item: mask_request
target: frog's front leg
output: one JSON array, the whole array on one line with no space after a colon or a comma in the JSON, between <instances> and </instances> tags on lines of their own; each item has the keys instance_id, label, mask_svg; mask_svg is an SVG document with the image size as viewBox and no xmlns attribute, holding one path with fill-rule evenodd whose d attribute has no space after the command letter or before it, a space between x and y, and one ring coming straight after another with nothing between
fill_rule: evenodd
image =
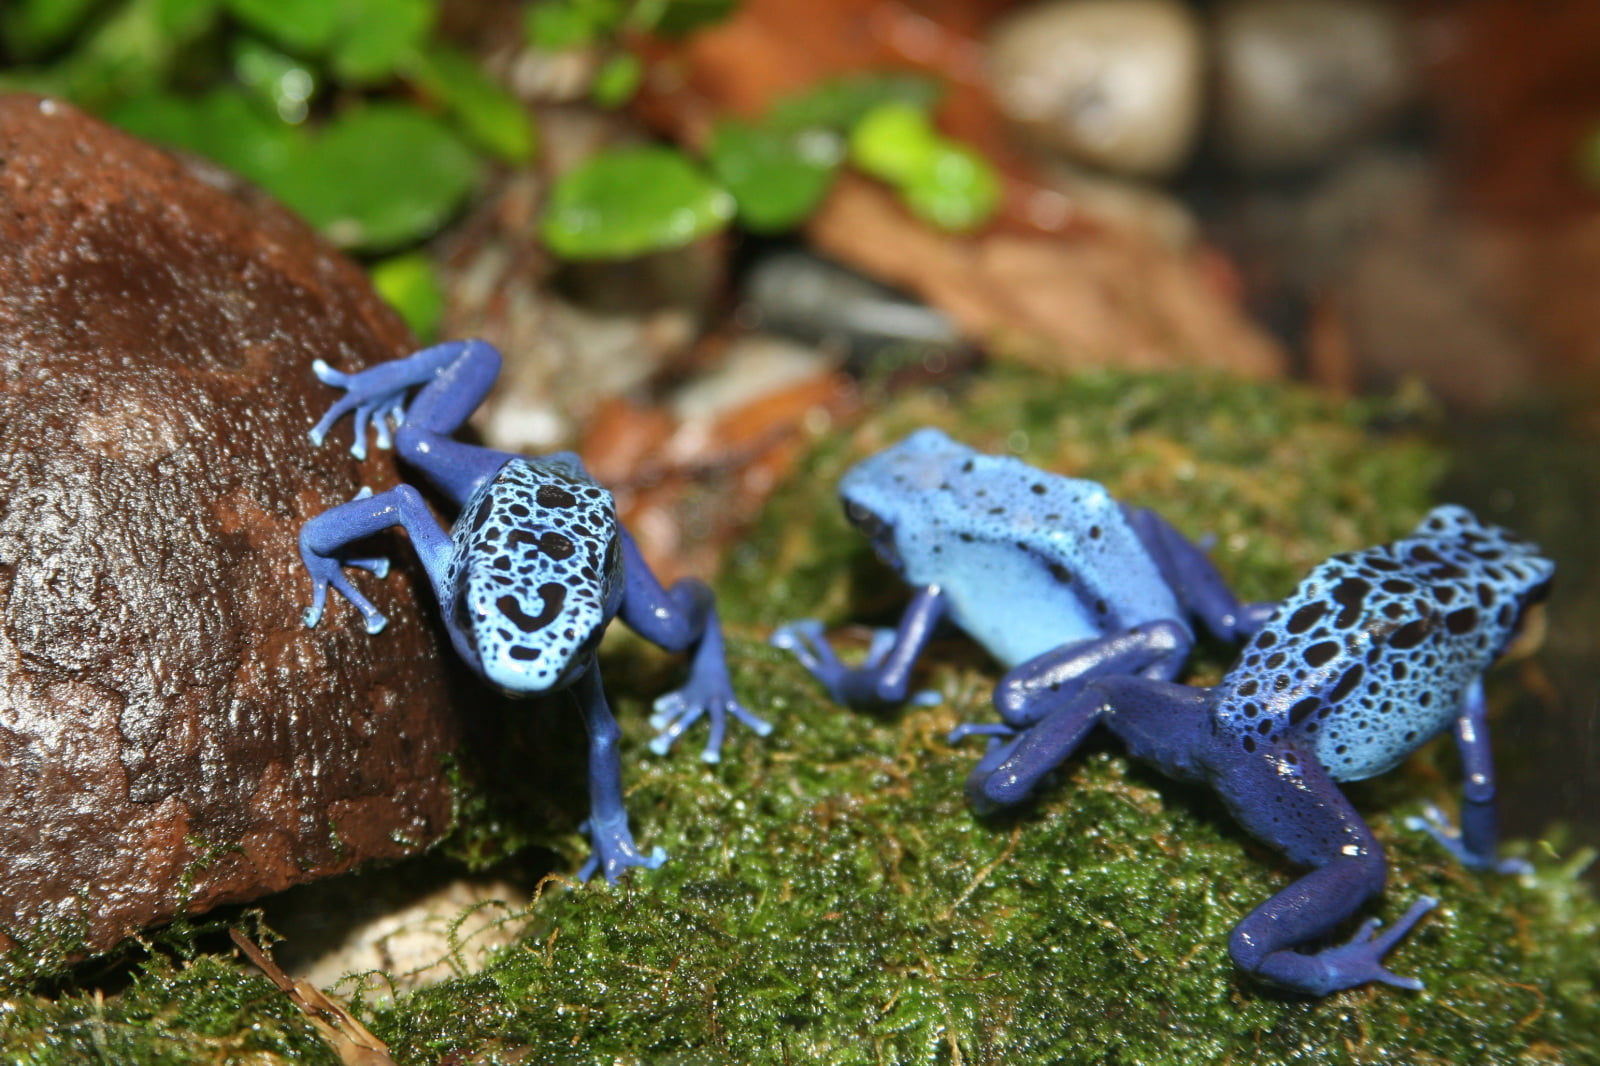
<instances>
[{"instance_id":1,"label":"frog's front leg","mask_svg":"<svg viewBox=\"0 0 1600 1066\"><path fill-rule=\"evenodd\" d=\"M1249 638L1271 615L1277 604L1269 602L1242 603L1234 594L1205 552L1157 513L1144 508L1122 505L1124 516L1156 564L1181 605L1219 640L1236 643Z\"/></svg>"},{"instance_id":2,"label":"frog's front leg","mask_svg":"<svg viewBox=\"0 0 1600 1066\"><path fill-rule=\"evenodd\" d=\"M1383 935L1374 935L1379 923L1371 919L1346 943L1307 954L1296 949L1301 945L1322 940L1385 887L1386 869L1381 845L1314 756L1285 747L1261 747L1250 753L1219 740L1208 756L1205 771L1235 817L1253 836L1280 849L1295 864L1315 868L1262 904L1236 926L1230 938L1230 952L1238 966L1266 981L1309 995L1323 995L1376 980L1412 990L1422 987L1420 980L1396 976L1382 965L1382 958L1437 901L1422 896Z\"/></svg>"},{"instance_id":3,"label":"frog's front leg","mask_svg":"<svg viewBox=\"0 0 1600 1066\"><path fill-rule=\"evenodd\" d=\"M346 555L345 549L352 543L397 525L405 528L441 602L449 602L443 591L443 578L451 547L450 536L441 529L416 489L406 484L375 496L365 489L357 498L313 517L302 526L298 542L302 559L314 582L313 602L303 615L306 626L315 627L321 619L330 586L342 594L362 613L369 634L383 630L387 620L343 575L343 566L354 565L384 576L388 570L386 560Z\"/></svg>"},{"instance_id":4,"label":"frog's front leg","mask_svg":"<svg viewBox=\"0 0 1600 1066\"><path fill-rule=\"evenodd\" d=\"M1407 818L1408 828L1427 832L1464 864L1472 868L1510 874L1527 873L1532 866L1520 858L1498 858L1498 821L1495 800L1496 789L1487 718L1487 707L1481 679L1467 687L1455 725L1455 735L1465 778L1459 833L1438 807L1429 806L1423 817Z\"/></svg>"},{"instance_id":5,"label":"frog's front leg","mask_svg":"<svg viewBox=\"0 0 1600 1066\"><path fill-rule=\"evenodd\" d=\"M848 667L839 659L824 635L820 623L807 620L782 626L769 638L772 645L792 651L804 667L818 679L836 701L858 710L900 705L907 700L912 669L948 609L946 595L938 585L918 589L895 630L878 630L864 664L858 667Z\"/></svg>"},{"instance_id":6,"label":"frog's front leg","mask_svg":"<svg viewBox=\"0 0 1600 1066\"><path fill-rule=\"evenodd\" d=\"M619 751L620 729L611 711L596 668L592 660L570 687L582 713L589 739L588 781L590 796L590 814L586 827L591 839L592 854L579 871L578 878L585 881L599 869L609 882L615 882L627 868L638 866L653 869L663 864L668 856L659 846L646 855L639 851L632 836L624 803Z\"/></svg>"},{"instance_id":7,"label":"frog's front leg","mask_svg":"<svg viewBox=\"0 0 1600 1066\"><path fill-rule=\"evenodd\" d=\"M624 623L648 640L673 653L692 648L689 680L683 687L658 699L650 722L660 730L649 746L658 754L665 754L673 742L702 716L710 716L710 735L701 757L708 762L718 762L730 713L761 736L771 732L771 725L745 709L734 694L725 659L724 641L711 590L695 579L682 579L666 590L656 578L626 529L618 526L623 552L624 590L619 612Z\"/></svg>"}]
</instances>

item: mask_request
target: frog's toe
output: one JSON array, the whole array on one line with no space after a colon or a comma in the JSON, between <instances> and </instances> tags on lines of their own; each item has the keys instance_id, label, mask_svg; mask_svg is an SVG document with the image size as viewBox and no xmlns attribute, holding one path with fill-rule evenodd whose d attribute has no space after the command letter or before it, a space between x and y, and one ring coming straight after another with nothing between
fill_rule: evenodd
<instances>
[{"instance_id":1,"label":"frog's toe","mask_svg":"<svg viewBox=\"0 0 1600 1066\"><path fill-rule=\"evenodd\" d=\"M1532 864L1523 859L1510 857L1502 859L1493 854L1482 854L1469 848L1454 821L1437 805L1429 804L1424 807L1421 816L1408 816L1404 823L1409 830L1425 832L1450 853L1457 861L1471 869L1488 870L1507 875L1520 875L1532 872Z\"/></svg>"},{"instance_id":2,"label":"frog's toe","mask_svg":"<svg viewBox=\"0 0 1600 1066\"><path fill-rule=\"evenodd\" d=\"M769 735L772 725L749 712L733 695L730 688L719 680L700 682L692 681L683 688L661 696L655 702L649 723L660 731L649 743L650 751L664 756L680 736L703 717L709 718L710 736L701 757L704 762L713 763L720 761L720 751L726 735L727 719L731 715L761 736Z\"/></svg>"},{"instance_id":3,"label":"frog's toe","mask_svg":"<svg viewBox=\"0 0 1600 1066\"><path fill-rule=\"evenodd\" d=\"M323 359L319 358L313 361L312 368L314 373L319 380L328 385L339 387L346 387L350 379L350 375L335 369Z\"/></svg>"},{"instance_id":4,"label":"frog's toe","mask_svg":"<svg viewBox=\"0 0 1600 1066\"><path fill-rule=\"evenodd\" d=\"M1003 739L1015 736L1015 730L1003 723L984 723L968 722L959 724L946 735L946 743L953 745L961 743L965 738L972 736L984 736Z\"/></svg>"},{"instance_id":5,"label":"frog's toe","mask_svg":"<svg viewBox=\"0 0 1600 1066\"><path fill-rule=\"evenodd\" d=\"M659 845L647 853L641 853L626 828L609 833L595 832L591 821L587 820L579 826L580 832L591 834L591 855L582 865L577 873L578 880L587 881L597 872L601 872L609 883L615 883L628 868L657 869L667 861L668 855Z\"/></svg>"},{"instance_id":6,"label":"frog's toe","mask_svg":"<svg viewBox=\"0 0 1600 1066\"><path fill-rule=\"evenodd\" d=\"M1376 981L1411 990L1421 990L1424 986L1418 978L1398 976L1382 965L1382 959L1438 901L1425 895L1415 901L1402 917L1380 933L1381 921L1369 918L1347 943L1319 952L1316 958L1325 971L1327 987L1316 990L1324 993Z\"/></svg>"}]
</instances>

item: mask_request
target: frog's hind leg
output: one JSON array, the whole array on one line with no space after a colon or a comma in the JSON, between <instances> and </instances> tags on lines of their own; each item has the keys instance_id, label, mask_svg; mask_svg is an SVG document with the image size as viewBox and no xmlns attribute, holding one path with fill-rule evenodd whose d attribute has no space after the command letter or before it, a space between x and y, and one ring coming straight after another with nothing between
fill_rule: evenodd
<instances>
[{"instance_id":1,"label":"frog's hind leg","mask_svg":"<svg viewBox=\"0 0 1600 1066\"><path fill-rule=\"evenodd\" d=\"M619 751L620 729L609 706L596 668L592 662L574 683L571 690L582 712L589 740L588 782L590 797L590 816L586 823L592 846L591 856L580 870L578 878L586 880L598 870L610 881L616 881L627 868L638 866L652 869L661 866L667 856L659 846L647 854L639 852L632 836L624 803Z\"/></svg>"},{"instance_id":2,"label":"frog's hind leg","mask_svg":"<svg viewBox=\"0 0 1600 1066\"><path fill-rule=\"evenodd\" d=\"M1133 756L1155 764L1172 777L1195 780L1197 751L1209 733L1209 691L1133 675L1120 674L1092 680L1067 699L1055 703L1052 710L1010 742L993 746L967 780L967 795L980 810L1022 802L1043 777L1069 758L1093 726L1102 721L1118 734Z\"/></svg>"},{"instance_id":3,"label":"frog's hind leg","mask_svg":"<svg viewBox=\"0 0 1600 1066\"><path fill-rule=\"evenodd\" d=\"M1398 977L1382 966L1381 959L1436 902L1421 896L1400 919L1378 936L1378 920L1369 920L1345 943L1308 953L1295 949L1323 939L1385 887L1386 871L1382 847L1321 765L1310 755L1279 746L1249 751L1212 749L1205 772L1241 825L1257 839L1277 847L1294 863L1314 869L1263 903L1237 925L1230 938L1230 952L1238 966L1270 983L1315 996L1377 980L1413 990L1422 986L1418 979Z\"/></svg>"},{"instance_id":4,"label":"frog's hind leg","mask_svg":"<svg viewBox=\"0 0 1600 1066\"><path fill-rule=\"evenodd\" d=\"M1123 505L1123 515L1155 562L1184 609L1198 619L1216 638L1232 643L1239 642L1254 633L1270 616L1276 604L1268 602L1244 604L1237 599L1204 551L1153 510Z\"/></svg>"}]
</instances>

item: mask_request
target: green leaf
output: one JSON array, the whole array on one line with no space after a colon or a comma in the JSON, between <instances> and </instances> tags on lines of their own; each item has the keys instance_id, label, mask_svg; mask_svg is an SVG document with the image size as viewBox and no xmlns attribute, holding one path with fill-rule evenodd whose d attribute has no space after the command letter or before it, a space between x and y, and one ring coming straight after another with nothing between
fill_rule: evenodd
<instances>
[{"instance_id":1,"label":"green leaf","mask_svg":"<svg viewBox=\"0 0 1600 1066\"><path fill-rule=\"evenodd\" d=\"M682 36L725 19L738 7L738 0L637 0L627 20L633 29L674 37Z\"/></svg>"},{"instance_id":2,"label":"green leaf","mask_svg":"<svg viewBox=\"0 0 1600 1066\"><path fill-rule=\"evenodd\" d=\"M528 41L537 48L549 51L559 51L585 47L615 32L622 22L624 10L621 0L540 0L526 11L524 27Z\"/></svg>"},{"instance_id":3,"label":"green leaf","mask_svg":"<svg viewBox=\"0 0 1600 1066\"><path fill-rule=\"evenodd\" d=\"M732 195L711 180L681 152L663 146L617 149L597 154L561 176L553 189L540 227L544 240L555 253L566 258L625 258L659 250L682 246L724 227L736 210Z\"/></svg>"},{"instance_id":4,"label":"green leaf","mask_svg":"<svg viewBox=\"0 0 1600 1066\"><path fill-rule=\"evenodd\" d=\"M148 140L199 154L268 189L275 190L306 148L304 132L264 114L240 89L223 88L191 100L157 92L128 99L107 113L107 120Z\"/></svg>"},{"instance_id":5,"label":"green leaf","mask_svg":"<svg viewBox=\"0 0 1600 1066\"><path fill-rule=\"evenodd\" d=\"M274 187L274 191L339 245L369 251L398 247L430 235L454 212L478 180L478 159L453 131L439 121L401 104L375 103L340 115L309 143L305 152Z\"/></svg>"},{"instance_id":6,"label":"green leaf","mask_svg":"<svg viewBox=\"0 0 1600 1066\"><path fill-rule=\"evenodd\" d=\"M941 139L933 127L926 111L905 103L892 102L878 106L859 121L850 136L850 151L852 162L866 173L895 184L900 184L913 180L923 173L939 148Z\"/></svg>"},{"instance_id":7,"label":"green leaf","mask_svg":"<svg viewBox=\"0 0 1600 1066\"><path fill-rule=\"evenodd\" d=\"M223 0L228 10L246 25L286 48L302 54L319 55L326 51L340 28L341 5L330 0Z\"/></svg>"},{"instance_id":8,"label":"green leaf","mask_svg":"<svg viewBox=\"0 0 1600 1066\"><path fill-rule=\"evenodd\" d=\"M927 111L937 102L942 90L938 83L926 77L904 74L875 73L842 77L822 84L804 93L785 98L773 107L766 117L764 125L793 130L813 127L823 127L842 133L850 132L869 112L885 104L901 103Z\"/></svg>"},{"instance_id":9,"label":"green leaf","mask_svg":"<svg viewBox=\"0 0 1600 1066\"><path fill-rule=\"evenodd\" d=\"M986 160L965 146L945 141L927 159L923 169L900 187L907 204L916 215L946 230L963 231L979 227L991 217L999 202L1000 186L997 176Z\"/></svg>"},{"instance_id":10,"label":"green leaf","mask_svg":"<svg viewBox=\"0 0 1600 1066\"><path fill-rule=\"evenodd\" d=\"M431 30L435 14L435 0L343 0L340 4L340 31L333 45L331 61L335 73L345 81L360 84L378 83L392 77L404 61L423 45Z\"/></svg>"},{"instance_id":11,"label":"green leaf","mask_svg":"<svg viewBox=\"0 0 1600 1066\"><path fill-rule=\"evenodd\" d=\"M637 90L643 75L643 68L638 58L631 53L623 52L609 58L595 75L591 92L596 103L603 107L612 108L619 107L627 103Z\"/></svg>"},{"instance_id":12,"label":"green leaf","mask_svg":"<svg viewBox=\"0 0 1600 1066\"><path fill-rule=\"evenodd\" d=\"M713 172L737 200L740 220L749 230L771 232L792 228L809 216L828 190L842 158L844 147L840 136L822 128L790 132L730 121L717 124L710 142L708 160Z\"/></svg>"},{"instance_id":13,"label":"green leaf","mask_svg":"<svg viewBox=\"0 0 1600 1066\"><path fill-rule=\"evenodd\" d=\"M535 147L535 133L531 115L518 99L488 76L471 57L447 45L433 45L414 55L407 68L408 75L426 93L446 109L460 124L465 134L479 147L509 162L519 163L531 158Z\"/></svg>"},{"instance_id":14,"label":"green leaf","mask_svg":"<svg viewBox=\"0 0 1600 1066\"><path fill-rule=\"evenodd\" d=\"M234 40L232 67L236 79L285 122L293 124L303 121L307 114L310 100L317 86L315 74L307 65L272 46L250 36L239 36Z\"/></svg>"},{"instance_id":15,"label":"green leaf","mask_svg":"<svg viewBox=\"0 0 1600 1066\"><path fill-rule=\"evenodd\" d=\"M371 268L371 280L379 295L400 313L413 333L425 343L436 338L444 309L443 288L432 260L424 252L410 252L380 261Z\"/></svg>"}]
</instances>

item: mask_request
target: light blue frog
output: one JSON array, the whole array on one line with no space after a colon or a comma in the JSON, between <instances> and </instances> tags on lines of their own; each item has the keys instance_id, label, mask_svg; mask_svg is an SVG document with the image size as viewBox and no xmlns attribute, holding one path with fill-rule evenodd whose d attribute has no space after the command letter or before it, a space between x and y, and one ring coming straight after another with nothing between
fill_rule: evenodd
<instances>
[{"instance_id":1,"label":"light blue frog","mask_svg":"<svg viewBox=\"0 0 1600 1066\"><path fill-rule=\"evenodd\" d=\"M912 667L940 622L948 619L980 643L1009 671L994 693L1004 725L964 727L963 732L1005 735L1033 724L1037 693L1074 690L1091 677L1128 673L1167 681L1177 677L1196 639L1188 619L1196 618L1218 639L1237 643L1268 617L1272 604L1241 604L1200 549L1152 511L1118 503L1099 483L1043 472L1013 457L986 456L928 427L850 468L838 487L848 518L869 537L879 556L916 590L897 630L878 630L862 667L841 664L815 620L781 626L771 642L792 650L838 701L857 707L896 704L906 699Z\"/></svg>"},{"instance_id":2,"label":"light blue frog","mask_svg":"<svg viewBox=\"0 0 1600 1066\"><path fill-rule=\"evenodd\" d=\"M529 458L450 440L483 399L498 373L502 357L491 345L476 340L442 344L355 374L343 374L318 361L314 370L324 382L347 390L310 433L318 444L341 417L354 413L354 454L364 458L367 426L374 423L381 448L392 445L460 510L450 531L440 528L417 489L407 484L374 496L367 492L308 521L300 534L301 556L314 582L314 600L304 619L309 627L318 624L331 586L360 610L371 634L382 630L386 619L343 575L347 565L386 575L387 560L350 553L350 545L391 526L404 526L431 582L453 645L464 660L485 679L513 695L570 689L580 705L590 737L589 781L593 854L579 876L586 878L598 868L612 881L630 866L656 867L666 858L660 848L643 855L635 846L624 810L618 750L619 732L595 667L595 648L614 617L668 651L691 652L690 680L682 689L658 699L652 723L662 730L651 745L659 754L702 715L711 722L704 760L717 760L730 714L764 736L771 727L744 709L733 694L724 657L723 640L710 589L693 579L662 588L615 514L612 497L570 452Z\"/></svg>"}]
</instances>

